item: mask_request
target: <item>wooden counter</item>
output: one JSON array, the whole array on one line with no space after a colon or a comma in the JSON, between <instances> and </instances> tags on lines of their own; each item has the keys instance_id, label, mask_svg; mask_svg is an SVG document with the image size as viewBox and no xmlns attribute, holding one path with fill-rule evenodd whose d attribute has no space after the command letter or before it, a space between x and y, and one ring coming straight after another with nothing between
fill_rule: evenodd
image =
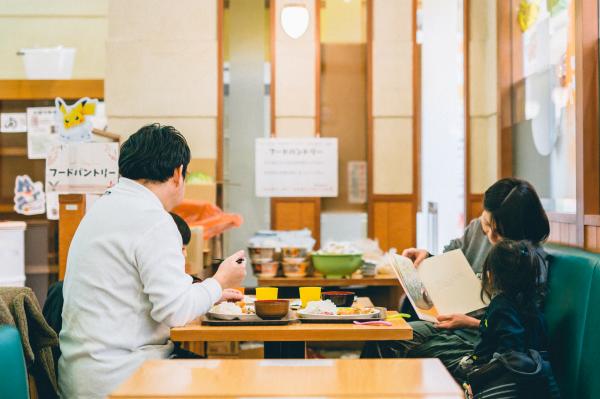
<instances>
[{"instance_id":1,"label":"wooden counter","mask_svg":"<svg viewBox=\"0 0 600 399\"><path fill-rule=\"evenodd\" d=\"M147 361L128 380L108 397L112 399L175 398L288 397L367 398L414 398L458 399L464 397L461 390L438 359L424 359L334 360L330 359L288 360L211 360L157 360Z\"/></svg>"}]
</instances>

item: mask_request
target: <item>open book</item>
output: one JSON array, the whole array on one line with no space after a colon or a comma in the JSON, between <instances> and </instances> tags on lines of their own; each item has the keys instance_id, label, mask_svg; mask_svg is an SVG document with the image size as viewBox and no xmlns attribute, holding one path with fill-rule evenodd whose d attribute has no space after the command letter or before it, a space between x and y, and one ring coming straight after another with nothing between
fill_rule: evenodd
<instances>
[{"instance_id":1,"label":"open book","mask_svg":"<svg viewBox=\"0 0 600 399\"><path fill-rule=\"evenodd\" d=\"M480 299L481 283L473 271L461 250L457 249L437 256L427 258L416 269L409 258L393 254L388 254L388 261L394 271L419 318L426 321L437 322L437 315L457 313L467 314L488 306Z\"/></svg>"}]
</instances>

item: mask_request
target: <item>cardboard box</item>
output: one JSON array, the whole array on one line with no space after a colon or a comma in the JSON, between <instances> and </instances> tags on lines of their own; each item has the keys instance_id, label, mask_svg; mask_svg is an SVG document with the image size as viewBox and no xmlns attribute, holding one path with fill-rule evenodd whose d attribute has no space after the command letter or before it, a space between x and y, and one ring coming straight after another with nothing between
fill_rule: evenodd
<instances>
[{"instance_id":1,"label":"cardboard box","mask_svg":"<svg viewBox=\"0 0 600 399\"><path fill-rule=\"evenodd\" d=\"M216 159L197 158L193 158L188 165L188 170L192 172L201 172L205 174L214 178L216 177Z\"/></svg>"},{"instance_id":2,"label":"cardboard box","mask_svg":"<svg viewBox=\"0 0 600 399\"><path fill-rule=\"evenodd\" d=\"M200 201L204 201L212 203L216 203L216 192L217 190L216 183L212 183L190 184L186 184L185 199ZM188 165L188 172L201 172L215 179L216 175L216 159L193 158Z\"/></svg>"},{"instance_id":3,"label":"cardboard box","mask_svg":"<svg viewBox=\"0 0 600 399\"><path fill-rule=\"evenodd\" d=\"M186 184L185 189L185 194L184 198L188 200L202 201L209 202L215 205L216 201L216 197L217 189L215 183L204 183L202 184Z\"/></svg>"},{"instance_id":4,"label":"cardboard box","mask_svg":"<svg viewBox=\"0 0 600 399\"><path fill-rule=\"evenodd\" d=\"M186 269L186 274L199 275L204 267L204 252L205 244L203 236L204 230L202 226L191 227L191 239L189 245L187 246Z\"/></svg>"}]
</instances>

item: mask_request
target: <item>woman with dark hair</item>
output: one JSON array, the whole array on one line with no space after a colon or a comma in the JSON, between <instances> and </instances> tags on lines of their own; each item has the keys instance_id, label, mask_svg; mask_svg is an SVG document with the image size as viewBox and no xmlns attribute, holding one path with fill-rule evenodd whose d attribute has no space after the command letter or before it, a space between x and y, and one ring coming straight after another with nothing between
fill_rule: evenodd
<instances>
[{"instance_id":1,"label":"woman with dark hair","mask_svg":"<svg viewBox=\"0 0 600 399\"><path fill-rule=\"evenodd\" d=\"M544 285L547 275L546 255L540 245L547 239L550 229L548 219L537 193L531 184L526 181L515 178L506 178L498 181L488 188L484 194L483 211L480 217L470 222L465 231L463 237L453 240L444 248L444 252L461 248L476 275L481 276L483 265L488 253L494 244L503 239L530 241L535 249L535 253L540 259L542 266L540 273L540 283ZM475 315L452 314L438 316L438 323L433 324L425 321L413 321L409 323L413 329L413 339L408 341L390 341L367 345L363 353L363 357L389 357L440 358L450 371L454 370L466 352L472 351L477 340L480 321ZM403 251L403 255L412 259L416 267L426 258L432 255L423 249L410 248Z\"/></svg>"}]
</instances>

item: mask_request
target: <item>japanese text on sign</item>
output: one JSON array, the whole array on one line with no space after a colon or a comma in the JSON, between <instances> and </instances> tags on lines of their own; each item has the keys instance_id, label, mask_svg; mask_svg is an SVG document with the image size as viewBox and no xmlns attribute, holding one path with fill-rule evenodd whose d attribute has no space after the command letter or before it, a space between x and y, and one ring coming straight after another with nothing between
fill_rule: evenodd
<instances>
[{"instance_id":1,"label":"japanese text on sign","mask_svg":"<svg viewBox=\"0 0 600 399\"><path fill-rule=\"evenodd\" d=\"M256 163L255 167L256 195L260 197L336 197L338 193L338 163L337 138L304 138L300 139L286 138L256 139Z\"/></svg>"},{"instance_id":2,"label":"japanese text on sign","mask_svg":"<svg viewBox=\"0 0 600 399\"><path fill-rule=\"evenodd\" d=\"M46 188L48 192L71 193L102 193L109 187L115 184L118 179L118 143L74 143L54 146L50 151L46 163Z\"/></svg>"}]
</instances>

